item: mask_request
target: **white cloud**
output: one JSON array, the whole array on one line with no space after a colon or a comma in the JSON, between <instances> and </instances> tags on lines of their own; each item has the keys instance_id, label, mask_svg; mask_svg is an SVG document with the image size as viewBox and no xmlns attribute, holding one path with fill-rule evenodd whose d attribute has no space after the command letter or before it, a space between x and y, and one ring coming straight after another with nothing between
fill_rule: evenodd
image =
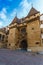
<instances>
[{"instance_id":1,"label":"white cloud","mask_svg":"<svg viewBox=\"0 0 43 65\"><path fill-rule=\"evenodd\" d=\"M6 19L6 16L3 12L0 14L0 18L4 20Z\"/></svg>"},{"instance_id":2,"label":"white cloud","mask_svg":"<svg viewBox=\"0 0 43 65\"><path fill-rule=\"evenodd\" d=\"M3 8L0 12L0 18L5 21L7 17L6 14L7 12L5 8Z\"/></svg>"},{"instance_id":3,"label":"white cloud","mask_svg":"<svg viewBox=\"0 0 43 65\"><path fill-rule=\"evenodd\" d=\"M20 4L19 5L20 9L18 17L20 16L20 18L26 16L28 13L31 7L31 3L28 2L28 0L22 0Z\"/></svg>"},{"instance_id":4,"label":"white cloud","mask_svg":"<svg viewBox=\"0 0 43 65\"><path fill-rule=\"evenodd\" d=\"M10 15L8 18L7 13L7 12L6 8L3 8L0 12L0 27L5 26L6 26L10 23L11 19L10 21Z\"/></svg>"},{"instance_id":5,"label":"white cloud","mask_svg":"<svg viewBox=\"0 0 43 65\"><path fill-rule=\"evenodd\" d=\"M28 13L31 7L31 3L28 2L28 0L22 0L19 5L17 9L15 9L11 12L12 13L8 15L10 16L7 16L7 12L6 8L3 8L0 12L0 19L2 19L1 23L2 21L2 23L0 24L1 26L4 21L5 25L3 23L3 26L5 26L11 23L11 22L16 15L16 12L19 19L20 18L25 17ZM8 0L11 1L13 0Z\"/></svg>"},{"instance_id":6,"label":"white cloud","mask_svg":"<svg viewBox=\"0 0 43 65\"><path fill-rule=\"evenodd\" d=\"M2 27L9 25L13 19L15 15L16 11L16 9L12 11L11 15L10 13L8 17L6 8L3 8L0 12L0 27L4 26ZM2 23L3 23L3 24L2 25Z\"/></svg>"},{"instance_id":7,"label":"white cloud","mask_svg":"<svg viewBox=\"0 0 43 65\"><path fill-rule=\"evenodd\" d=\"M11 17L14 17L16 15L17 11L18 10L14 9L11 14Z\"/></svg>"},{"instance_id":8,"label":"white cloud","mask_svg":"<svg viewBox=\"0 0 43 65\"><path fill-rule=\"evenodd\" d=\"M21 7L26 9L29 8L29 7L31 3L28 2L28 0L22 0L22 1L19 6L23 6Z\"/></svg>"},{"instance_id":9,"label":"white cloud","mask_svg":"<svg viewBox=\"0 0 43 65\"><path fill-rule=\"evenodd\" d=\"M2 21L0 21L0 27L4 26L3 25Z\"/></svg>"},{"instance_id":10,"label":"white cloud","mask_svg":"<svg viewBox=\"0 0 43 65\"><path fill-rule=\"evenodd\" d=\"M20 18L24 17L28 14L31 7L31 3L28 2L28 0L22 0L19 5L18 8L13 10L11 14L12 18L13 16L13 19L17 12L18 19L19 18Z\"/></svg>"},{"instance_id":11,"label":"white cloud","mask_svg":"<svg viewBox=\"0 0 43 65\"><path fill-rule=\"evenodd\" d=\"M7 13L6 8L4 8L1 10L5 13Z\"/></svg>"}]
</instances>

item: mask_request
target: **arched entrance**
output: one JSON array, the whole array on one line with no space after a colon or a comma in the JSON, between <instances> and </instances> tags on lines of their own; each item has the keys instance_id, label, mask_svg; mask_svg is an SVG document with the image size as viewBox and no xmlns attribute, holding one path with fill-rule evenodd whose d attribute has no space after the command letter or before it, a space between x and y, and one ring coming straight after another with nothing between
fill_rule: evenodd
<instances>
[{"instance_id":1,"label":"arched entrance","mask_svg":"<svg viewBox=\"0 0 43 65\"><path fill-rule=\"evenodd\" d=\"M21 49L26 50L27 50L28 44L27 46L27 41L25 39L21 41L20 45Z\"/></svg>"}]
</instances>

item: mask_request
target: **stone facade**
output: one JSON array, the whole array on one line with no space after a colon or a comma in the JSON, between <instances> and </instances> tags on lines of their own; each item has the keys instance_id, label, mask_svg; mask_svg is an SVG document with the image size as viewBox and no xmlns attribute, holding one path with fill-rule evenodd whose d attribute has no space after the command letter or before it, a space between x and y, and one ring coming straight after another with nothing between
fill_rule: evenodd
<instances>
[{"instance_id":1,"label":"stone facade","mask_svg":"<svg viewBox=\"0 0 43 65\"><path fill-rule=\"evenodd\" d=\"M5 42L6 40L6 35L4 30L0 29L0 48L4 48L6 44Z\"/></svg>"},{"instance_id":2,"label":"stone facade","mask_svg":"<svg viewBox=\"0 0 43 65\"><path fill-rule=\"evenodd\" d=\"M41 23L40 18L40 12L35 9L32 7L28 15L25 17L21 19L17 19L19 18L15 17L11 24L7 27L7 30L5 34L5 43L7 44L7 48L12 49L24 49L30 51L28 50L35 51L43 51L43 46L41 36L41 32L40 23L41 25L40 21ZM8 28L9 28L9 29L8 30ZM43 30L43 29L42 28L42 30ZM0 30L0 32L1 32L1 31ZM3 33L3 32L2 31L2 33ZM1 46L1 45L0 44L0 46Z\"/></svg>"}]
</instances>

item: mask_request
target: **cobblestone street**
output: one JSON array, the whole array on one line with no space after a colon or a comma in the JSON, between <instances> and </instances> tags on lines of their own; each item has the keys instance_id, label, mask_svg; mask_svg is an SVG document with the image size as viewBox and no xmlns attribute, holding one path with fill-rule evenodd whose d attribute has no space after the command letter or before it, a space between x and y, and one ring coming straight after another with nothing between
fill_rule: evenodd
<instances>
[{"instance_id":1,"label":"cobblestone street","mask_svg":"<svg viewBox=\"0 0 43 65\"><path fill-rule=\"evenodd\" d=\"M30 53L25 51L21 51L15 50L17 51L5 49L0 49L0 65L43 65L43 55L32 53Z\"/></svg>"}]
</instances>

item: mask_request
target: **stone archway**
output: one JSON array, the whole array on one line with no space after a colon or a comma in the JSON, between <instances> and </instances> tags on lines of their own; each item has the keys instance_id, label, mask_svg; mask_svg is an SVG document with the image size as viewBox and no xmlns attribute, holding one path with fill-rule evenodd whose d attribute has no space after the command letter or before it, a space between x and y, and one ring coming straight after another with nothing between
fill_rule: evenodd
<instances>
[{"instance_id":1,"label":"stone archway","mask_svg":"<svg viewBox=\"0 0 43 65\"><path fill-rule=\"evenodd\" d=\"M20 48L24 50L27 50L28 45L27 44L27 40L23 39L25 40L22 40L20 44Z\"/></svg>"}]
</instances>

